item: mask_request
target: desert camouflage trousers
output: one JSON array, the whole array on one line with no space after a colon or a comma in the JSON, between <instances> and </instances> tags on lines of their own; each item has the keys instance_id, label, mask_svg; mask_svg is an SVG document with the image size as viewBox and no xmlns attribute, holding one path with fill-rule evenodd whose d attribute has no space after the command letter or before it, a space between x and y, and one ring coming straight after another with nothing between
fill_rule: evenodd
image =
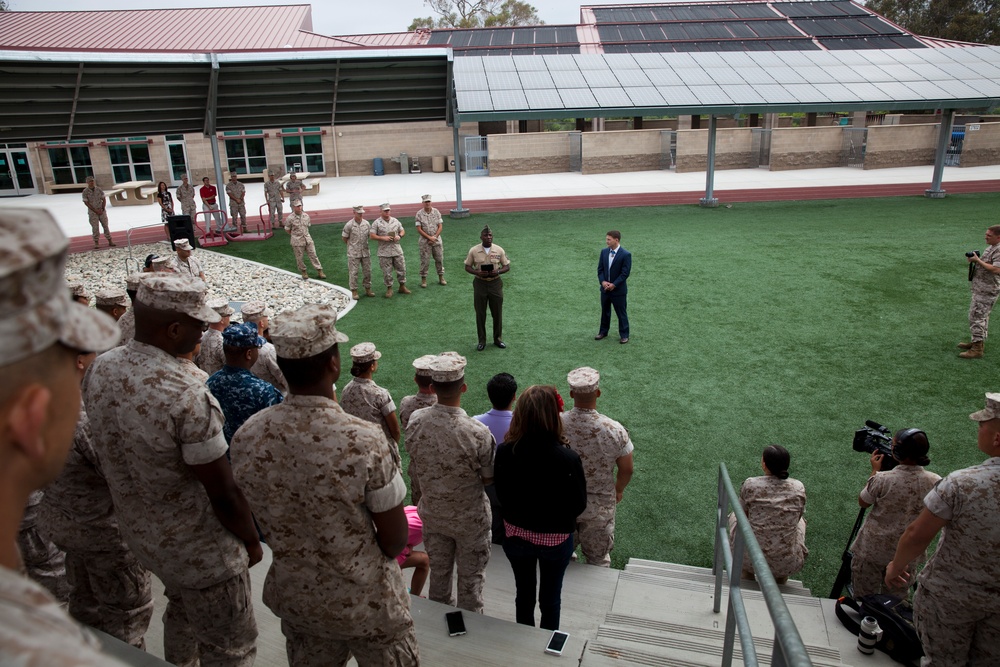
<instances>
[{"instance_id":1,"label":"desert camouflage trousers","mask_svg":"<svg viewBox=\"0 0 1000 667\"><path fill-rule=\"evenodd\" d=\"M100 228L103 227L103 233L107 240L111 242L111 234L109 228L109 221L106 210L99 215L92 210L88 209L89 222L92 230L92 238L95 245L98 243L100 235Z\"/></svg>"},{"instance_id":2,"label":"desert camouflage trousers","mask_svg":"<svg viewBox=\"0 0 1000 667\"><path fill-rule=\"evenodd\" d=\"M349 287L352 291L358 290L358 284L357 277L359 266L363 274L363 287L367 290L371 288L371 259L369 255L365 257L348 257L348 265Z\"/></svg>"},{"instance_id":3,"label":"desert camouflage trousers","mask_svg":"<svg viewBox=\"0 0 1000 667\"><path fill-rule=\"evenodd\" d=\"M179 667L210 665L224 667L249 667L253 665L256 654L257 627L254 614L248 569L244 569L240 574L203 589L185 589L165 583L165 595L169 601L163 616L164 630L164 659Z\"/></svg>"},{"instance_id":4,"label":"desert camouflage trousers","mask_svg":"<svg viewBox=\"0 0 1000 667\"><path fill-rule=\"evenodd\" d=\"M289 667L340 667L346 664L352 654L360 667L407 667L419 665L419 651L414 629L411 623L404 633L388 643L377 643L361 638L354 640L332 639L297 632L288 622L282 620L281 629L286 639L286 651Z\"/></svg>"},{"instance_id":5,"label":"desert camouflage trousers","mask_svg":"<svg viewBox=\"0 0 1000 667\"><path fill-rule=\"evenodd\" d=\"M241 226L246 228L246 208L245 203L237 203L230 198L229 205L231 224L236 225L237 223L237 217L239 217Z\"/></svg>"},{"instance_id":6,"label":"desert camouflage trousers","mask_svg":"<svg viewBox=\"0 0 1000 667\"><path fill-rule=\"evenodd\" d=\"M305 245L293 245L292 247L298 270L304 273L307 269L303 259L304 254L307 255L314 269L318 271L322 271L322 266L316 252L314 242L310 238Z\"/></svg>"},{"instance_id":7,"label":"desert camouflage trousers","mask_svg":"<svg viewBox=\"0 0 1000 667\"><path fill-rule=\"evenodd\" d=\"M431 564L429 598L434 601L458 607L476 613L483 613L483 590L485 579L485 573L491 553L490 530L471 536L452 536L439 533L424 533L424 544ZM457 564L457 602L453 591L454 573Z\"/></svg>"},{"instance_id":8,"label":"desert camouflage trousers","mask_svg":"<svg viewBox=\"0 0 1000 667\"><path fill-rule=\"evenodd\" d=\"M610 567L610 553L614 546L615 508L613 500L611 506L603 505L592 496L588 495L588 506L577 519L577 529L575 542L580 545L582 553L587 564L603 567Z\"/></svg>"},{"instance_id":9,"label":"desert camouflage trousers","mask_svg":"<svg viewBox=\"0 0 1000 667\"><path fill-rule=\"evenodd\" d=\"M267 203L269 210L269 221L272 227L276 225L280 226L282 222L283 210L283 200L279 198L277 199L267 199Z\"/></svg>"},{"instance_id":10,"label":"desert camouflage trousers","mask_svg":"<svg viewBox=\"0 0 1000 667\"><path fill-rule=\"evenodd\" d=\"M969 323L972 342L984 342L988 334L989 318L991 310L997 299L997 295L993 295L981 294L973 292L969 312Z\"/></svg>"},{"instance_id":11,"label":"desert camouflage trousers","mask_svg":"<svg viewBox=\"0 0 1000 667\"><path fill-rule=\"evenodd\" d=\"M971 605L960 595L949 595L920 586L914 598L914 621L924 652L920 667L952 667L957 665L984 666L997 664L1000 648L1000 619L995 608L987 609Z\"/></svg>"},{"instance_id":12,"label":"desert camouflage trousers","mask_svg":"<svg viewBox=\"0 0 1000 667\"><path fill-rule=\"evenodd\" d=\"M378 257L380 268L383 274L384 284L387 288L391 288L393 284L393 270L395 269L397 279L400 284L405 284L406 280L406 270L405 259L403 255L386 257Z\"/></svg>"},{"instance_id":13,"label":"desert camouflage trousers","mask_svg":"<svg viewBox=\"0 0 1000 667\"><path fill-rule=\"evenodd\" d=\"M439 241L437 244L432 245L421 236L418 246L419 250L420 264L419 274L423 279L428 275L429 265L432 256L434 260L437 273L439 276L444 274L443 255L443 243Z\"/></svg>"},{"instance_id":14,"label":"desert camouflage trousers","mask_svg":"<svg viewBox=\"0 0 1000 667\"><path fill-rule=\"evenodd\" d=\"M141 565L127 548L115 551L81 552L68 551L66 557L66 573L71 588L68 612L79 622L102 631L140 649L145 649L144 637L153 613L153 604L150 572Z\"/></svg>"},{"instance_id":15,"label":"desert camouflage trousers","mask_svg":"<svg viewBox=\"0 0 1000 667\"><path fill-rule=\"evenodd\" d=\"M891 555L882 562L875 560L855 556L852 560L852 586L855 598L865 595L881 593L895 596L904 600L908 598L908 590L915 577L915 572L921 561L917 560L908 565L907 570L910 574L905 585L889 589L884 582L885 567L892 559Z\"/></svg>"}]
</instances>

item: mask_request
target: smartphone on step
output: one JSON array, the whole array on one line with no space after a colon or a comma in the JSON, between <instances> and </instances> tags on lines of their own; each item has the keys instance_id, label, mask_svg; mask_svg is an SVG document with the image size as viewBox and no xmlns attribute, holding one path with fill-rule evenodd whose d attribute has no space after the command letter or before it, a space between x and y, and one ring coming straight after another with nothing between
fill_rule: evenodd
<instances>
[{"instance_id":1,"label":"smartphone on step","mask_svg":"<svg viewBox=\"0 0 1000 667\"><path fill-rule=\"evenodd\" d=\"M445 613L449 636L453 637L466 634L466 629L463 616L461 611Z\"/></svg>"},{"instance_id":2,"label":"smartphone on step","mask_svg":"<svg viewBox=\"0 0 1000 667\"><path fill-rule=\"evenodd\" d=\"M562 654L564 647L569 636L567 633L559 631L554 631L545 650L546 653L552 654L557 656Z\"/></svg>"}]
</instances>

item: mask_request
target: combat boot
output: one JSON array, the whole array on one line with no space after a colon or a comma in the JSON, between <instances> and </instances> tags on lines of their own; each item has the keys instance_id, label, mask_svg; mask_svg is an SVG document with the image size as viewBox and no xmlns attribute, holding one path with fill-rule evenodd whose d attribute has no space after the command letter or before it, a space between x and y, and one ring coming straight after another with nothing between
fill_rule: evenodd
<instances>
[{"instance_id":1,"label":"combat boot","mask_svg":"<svg viewBox=\"0 0 1000 667\"><path fill-rule=\"evenodd\" d=\"M967 350L972 348L974 344L974 343L970 341L971 342L962 342L957 345L958 348L963 350Z\"/></svg>"},{"instance_id":2,"label":"combat boot","mask_svg":"<svg viewBox=\"0 0 1000 667\"><path fill-rule=\"evenodd\" d=\"M373 297L377 296L375 294L370 287L369 288L365 288L365 292L367 297Z\"/></svg>"},{"instance_id":3,"label":"combat boot","mask_svg":"<svg viewBox=\"0 0 1000 667\"><path fill-rule=\"evenodd\" d=\"M422 288L426 288L427 286L427 280L426 276L422 276L421 279L420 287Z\"/></svg>"},{"instance_id":4,"label":"combat boot","mask_svg":"<svg viewBox=\"0 0 1000 667\"><path fill-rule=\"evenodd\" d=\"M321 270L319 270L318 274L318 278L321 279L326 279L327 277L325 273Z\"/></svg>"},{"instance_id":5,"label":"combat boot","mask_svg":"<svg viewBox=\"0 0 1000 667\"><path fill-rule=\"evenodd\" d=\"M399 290L398 290L400 294L411 294L411 291L407 289L405 283L400 283L399 286Z\"/></svg>"},{"instance_id":6,"label":"combat boot","mask_svg":"<svg viewBox=\"0 0 1000 667\"><path fill-rule=\"evenodd\" d=\"M306 271L302 271L301 274L301 278L304 280L308 280L309 278L308 274Z\"/></svg>"},{"instance_id":7,"label":"combat boot","mask_svg":"<svg viewBox=\"0 0 1000 667\"><path fill-rule=\"evenodd\" d=\"M356 301L359 299L359 295L357 290L353 290L351 291L352 299Z\"/></svg>"},{"instance_id":8,"label":"combat boot","mask_svg":"<svg viewBox=\"0 0 1000 667\"><path fill-rule=\"evenodd\" d=\"M393 295L393 291L391 287L388 287L386 292L384 296L386 297L384 298L391 298Z\"/></svg>"},{"instance_id":9,"label":"combat boot","mask_svg":"<svg viewBox=\"0 0 1000 667\"><path fill-rule=\"evenodd\" d=\"M970 359L981 358L984 356L984 345L982 341L979 341L972 343L972 347L964 352L960 353L958 356L962 358Z\"/></svg>"},{"instance_id":10,"label":"combat boot","mask_svg":"<svg viewBox=\"0 0 1000 667\"><path fill-rule=\"evenodd\" d=\"M442 285L447 285L447 283L443 275L444 274L439 274L439 284Z\"/></svg>"}]
</instances>

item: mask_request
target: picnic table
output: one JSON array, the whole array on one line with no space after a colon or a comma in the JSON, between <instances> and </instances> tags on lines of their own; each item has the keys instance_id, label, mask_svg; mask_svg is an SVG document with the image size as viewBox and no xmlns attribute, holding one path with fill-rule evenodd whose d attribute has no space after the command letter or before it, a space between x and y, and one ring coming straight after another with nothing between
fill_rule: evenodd
<instances>
[{"instance_id":1,"label":"picnic table","mask_svg":"<svg viewBox=\"0 0 1000 667\"><path fill-rule=\"evenodd\" d=\"M310 177L310 172L294 172L297 178L303 185L302 196L310 196L319 195L320 183L319 177L308 181L306 179ZM283 184L287 183L290 179L291 173L286 173L278 179Z\"/></svg>"},{"instance_id":2,"label":"picnic table","mask_svg":"<svg viewBox=\"0 0 1000 667\"><path fill-rule=\"evenodd\" d=\"M151 192L144 193L143 190L155 186L155 182L146 180L147 181L131 181L115 184L114 193L111 197L111 202L113 206L145 205L155 203L156 199L155 194L155 189Z\"/></svg>"}]
</instances>

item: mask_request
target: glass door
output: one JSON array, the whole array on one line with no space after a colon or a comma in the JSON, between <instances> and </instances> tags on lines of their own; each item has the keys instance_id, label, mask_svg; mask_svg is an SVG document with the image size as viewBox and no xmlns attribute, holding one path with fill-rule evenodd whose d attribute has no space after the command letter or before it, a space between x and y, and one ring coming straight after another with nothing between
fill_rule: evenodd
<instances>
[{"instance_id":1,"label":"glass door","mask_svg":"<svg viewBox=\"0 0 1000 667\"><path fill-rule=\"evenodd\" d=\"M27 151L14 148L0 147L0 196L20 196L32 194L36 194L37 190L28 159Z\"/></svg>"},{"instance_id":2,"label":"glass door","mask_svg":"<svg viewBox=\"0 0 1000 667\"><path fill-rule=\"evenodd\" d=\"M183 135L168 135L166 138L166 144L170 165L170 186L176 186L180 185L182 176L187 173L186 154L185 144L183 139Z\"/></svg>"}]
</instances>

